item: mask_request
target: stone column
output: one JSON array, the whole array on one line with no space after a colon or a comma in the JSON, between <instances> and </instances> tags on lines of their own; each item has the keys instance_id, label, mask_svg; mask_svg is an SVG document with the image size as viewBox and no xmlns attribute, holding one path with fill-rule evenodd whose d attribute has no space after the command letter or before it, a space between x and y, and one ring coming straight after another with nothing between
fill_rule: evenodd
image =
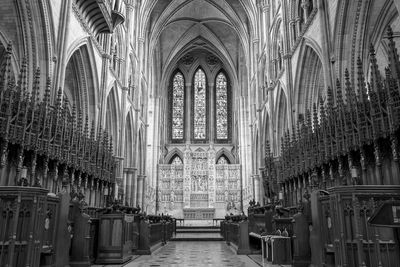
<instances>
[{"instance_id":1,"label":"stone column","mask_svg":"<svg viewBox=\"0 0 400 267\"><path fill-rule=\"evenodd\" d=\"M253 175L254 183L254 198L256 202L260 202L260 176L258 174L254 174L256 175Z\"/></svg>"},{"instance_id":2,"label":"stone column","mask_svg":"<svg viewBox=\"0 0 400 267\"><path fill-rule=\"evenodd\" d=\"M67 65L66 58L67 49L66 46L68 42L67 39L68 39L69 21L70 20L72 7L71 6L72 0L60 1L61 9L61 13L59 17L59 22L57 42L57 50L59 54L52 58L55 63L54 76L53 84L54 84L53 88L64 88L64 82L66 66ZM52 90L52 98L55 98L56 94L54 93L58 90Z\"/></svg>"},{"instance_id":3,"label":"stone column","mask_svg":"<svg viewBox=\"0 0 400 267\"><path fill-rule=\"evenodd\" d=\"M134 173L136 169L137 168L130 167L126 167L128 168L124 168L124 175L126 176L125 181L126 179L125 196L125 201L127 202L128 206L133 206L132 195L133 188L132 185Z\"/></svg>"},{"instance_id":4,"label":"stone column","mask_svg":"<svg viewBox=\"0 0 400 267\"><path fill-rule=\"evenodd\" d=\"M144 210L144 204L143 200L144 194L144 182L145 176L143 175L138 175L137 178L137 200L136 204L140 206L142 210L143 212Z\"/></svg>"},{"instance_id":5,"label":"stone column","mask_svg":"<svg viewBox=\"0 0 400 267\"><path fill-rule=\"evenodd\" d=\"M131 195L132 201L132 206L135 207L136 207L138 203L137 198L138 189L137 191L138 185L138 178L136 174L136 170L137 170L135 167L132 177L132 197Z\"/></svg>"}]
</instances>

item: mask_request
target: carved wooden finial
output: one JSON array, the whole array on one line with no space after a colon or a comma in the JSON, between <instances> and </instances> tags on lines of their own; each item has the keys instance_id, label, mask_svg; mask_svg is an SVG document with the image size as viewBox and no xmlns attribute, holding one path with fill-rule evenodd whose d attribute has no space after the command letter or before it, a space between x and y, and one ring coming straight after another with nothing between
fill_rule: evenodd
<instances>
[{"instance_id":1,"label":"carved wooden finial","mask_svg":"<svg viewBox=\"0 0 400 267\"><path fill-rule=\"evenodd\" d=\"M88 138L89 136L89 125L88 116L85 116L85 120L84 133L84 137Z\"/></svg>"},{"instance_id":2,"label":"carved wooden finial","mask_svg":"<svg viewBox=\"0 0 400 267\"><path fill-rule=\"evenodd\" d=\"M321 124L325 122L326 120L326 116L324 104L324 100L323 100L322 96L319 96L320 112L320 122Z\"/></svg>"},{"instance_id":3,"label":"carved wooden finial","mask_svg":"<svg viewBox=\"0 0 400 267\"><path fill-rule=\"evenodd\" d=\"M339 79L336 79L336 90L337 104L339 108L343 108L344 107L344 103L342 93L341 85Z\"/></svg>"},{"instance_id":4,"label":"carved wooden finial","mask_svg":"<svg viewBox=\"0 0 400 267\"><path fill-rule=\"evenodd\" d=\"M78 115L78 120L77 129L79 134L82 135L83 133L83 117L82 112L80 109Z\"/></svg>"},{"instance_id":5,"label":"carved wooden finial","mask_svg":"<svg viewBox=\"0 0 400 267\"><path fill-rule=\"evenodd\" d=\"M21 66L20 71L18 76L17 87L17 91L19 100L22 101L23 98L25 93L26 93L26 81L27 63L27 58L25 57L23 57Z\"/></svg>"},{"instance_id":6,"label":"carved wooden finial","mask_svg":"<svg viewBox=\"0 0 400 267\"><path fill-rule=\"evenodd\" d=\"M67 98L65 97L64 96L63 101L62 116L64 121L66 122L68 111L68 106L69 102Z\"/></svg>"},{"instance_id":7,"label":"carved wooden finial","mask_svg":"<svg viewBox=\"0 0 400 267\"><path fill-rule=\"evenodd\" d=\"M109 153L112 154L113 154L113 146L112 135L110 135Z\"/></svg>"},{"instance_id":8,"label":"carved wooden finial","mask_svg":"<svg viewBox=\"0 0 400 267\"><path fill-rule=\"evenodd\" d=\"M308 109L306 111L306 122L307 132L310 134L312 131L312 118L311 111L312 110Z\"/></svg>"},{"instance_id":9,"label":"carved wooden finial","mask_svg":"<svg viewBox=\"0 0 400 267\"><path fill-rule=\"evenodd\" d=\"M374 47L372 43L370 45L370 54L371 72L371 83L373 87L374 90L380 90L381 88L381 79L379 71Z\"/></svg>"},{"instance_id":10,"label":"carved wooden finial","mask_svg":"<svg viewBox=\"0 0 400 267\"><path fill-rule=\"evenodd\" d=\"M313 106L313 125L314 131L316 131L318 126L319 126L318 116L318 112L317 105L314 101Z\"/></svg>"},{"instance_id":11,"label":"carved wooden finial","mask_svg":"<svg viewBox=\"0 0 400 267\"><path fill-rule=\"evenodd\" d=\"M399 57L397 51L396 45L393 39L393 33L392 29L389 24L387 28L388 42L388 48L389 46L388 53L388 57L389 67L391 70L393 78L397 80L398 79L400 78L400 64Z\"/></svg>"},{"instance_id":12,"label":"carved wooden finial","mask_svg":"<svg viewBox=\"0 0 400 267\"><path fill-rule=\"evenodd\" d=\"M328 85L327 92L327 108L328 112L332 112L334 105L334 101L332 88L329 86Z\"/></svg>"},{"instance_id":13,"label":"carved wooden finial","mask_svg":"<svg viewBox=\"0 0 400 267\"><path fill-rule=\"evenodd\" d=\"M360 100L360 101L365 102L367 98L366 92L365 79L361 59L359 56L357 59L357 77L358 89L358 93Z\"/></svg>"},{"instance_id":14,"label":"carved wooden finial","mask_svg":"<svg viewBox=\"0 0 400 267\"><path fill-rule=\"evenodd\" d=\"M40 102L39 101L40 83L40 68L37 68L35 72L33 85L31 97L31 106L34 107L36 103Z\"/></svg>"},{"instance_id":15,"label":"carved wooden finial","mask_svg":"<svg viewBox=\"0 0 400 267\"><path fill-rule=\"evenodd\" d=\"M46 106L49 106L50 102L50 98L51 86L51 79L49 76L46 81L46 88L45 90L44 97L43 101Z\"/></svg>"},{"instance_id":16,"label":"carved wooden finial","mask_svg":"<svg viewBox=\"0 0 400 267\"><path fill-rule=\"evenodd\" d=\"M93 143L95 140L95 120L92 120L92 124L90 134L90 138Z\"/></svg>"},{"instance_id":17,"label":"carved wooden finial","mask_svg":"<svg viewBox=\"0 0 400 267\"><path fill-rule=\"evenodd\" d=\"M5 56L5 60L4 60L0 70L0 93L4 90L6 90L8 85L11 78L11 62L12 46L10 42L7 46L6 52L4 58Z\"/></svg>"},{"instance_id":18,"label":"carved wooden finial","mask_svg":"<svg viewBox=\"0 0 400 267\"><path fill-rule=\"evenodd\" d=\"M268 138L266 138L265 154L266 159L268 157L270 157L270 144Z\"/></svg>"},{"instance_id":19,"label":"carved wooden finial","mask_svg":"<svg viewBox=\"0 0 400 267\"><path fill-rule=\"evenodd\" d=\"M71 120L71 124L74 130L76 130L76 106L74 102L72 109Z\"/></svg>"}]
</instances>

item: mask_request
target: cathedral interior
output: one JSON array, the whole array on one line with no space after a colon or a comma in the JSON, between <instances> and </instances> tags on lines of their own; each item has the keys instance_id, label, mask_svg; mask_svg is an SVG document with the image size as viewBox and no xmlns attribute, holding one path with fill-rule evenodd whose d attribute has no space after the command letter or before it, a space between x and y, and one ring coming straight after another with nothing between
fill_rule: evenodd
<instances>
[{"instance_id":1,"label":"cathedral interior","mask_svg":"<svg viewBox=\"0 0 400 267\"><path fill-rule=\"evenodd\" d=\"M391 267L400 266L400 40L400 0L25 0L2 0L0 6L0 266L131 266L334 266Z\"/></svg>"}]
</instances>

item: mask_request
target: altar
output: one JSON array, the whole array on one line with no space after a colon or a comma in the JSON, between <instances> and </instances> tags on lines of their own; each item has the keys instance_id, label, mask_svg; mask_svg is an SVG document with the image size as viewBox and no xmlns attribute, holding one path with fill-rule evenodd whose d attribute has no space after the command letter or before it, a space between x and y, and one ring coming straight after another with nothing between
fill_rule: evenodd
<instances>
[{"instance_id":1,"label":"altar","mask_svg":"<svg viewBox=\"0 0 400 267\"><path fill-rule=\"evenodd\" d=\"M186 220L211 220L214 218L215 214L215 208L184 208L183 211L183 218Z\"/></svg>"},{"instance_id":2,"label":"altar","mask_svg":"<svg viewBox=\"0 0 400 267\"><path fill-rule=\"evenodd\" d=\"M222 218L228 213L232 206L236 207L240 210L240 165L236 164L230 164L226 162L217 164L218 160L214 149L205 150L200 147L193 151L189 149L185 151L183 160L174 160L169 164L159 164L158 179L157 206L157 213L169 214L177 218L182 218L190 220L211 220L215 218Z\"/></svg>"}]
</instances>

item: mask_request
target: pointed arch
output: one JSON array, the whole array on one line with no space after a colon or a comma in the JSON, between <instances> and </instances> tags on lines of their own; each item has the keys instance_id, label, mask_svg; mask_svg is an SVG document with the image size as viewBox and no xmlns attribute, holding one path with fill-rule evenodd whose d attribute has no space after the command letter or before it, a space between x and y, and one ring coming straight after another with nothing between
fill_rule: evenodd
<instances>
[{"instance_id":1,"label":"pointed arch","mask_svg":"<svg viewBox=\"0 0 400 267\"><path fill-rule=\"evenodd\" d=\"M118 149L117 148L119 133L119 127L120 123L119 116L118 116L120 108L119 109L117 94L116 89L117 91L116 86L113 86L107 97L106 114L106 123L105 127L111 138L112 136L113 145L114 149Z\"/></svg>"},{"instance_id":2,"label":"pointed arch","mask_svg":"<svg viewBox=\"0 0 400 267\"><path fill-rule=\"evenodd\" d=\"M297 115L304 114L307 109L311 109L311 103L318 103L318 96L325 94L325 82L322 62L316 50L307 44L306 44L302 50L300 62L300 66L296 81L297 87L298 88L296 98L296 109Z\"/></svg>"},{"instance_id":3,"label":"pointed arch","mask_svg":"<svg viewBox=\"0 0 400 267\"><path fill-rule=\"evenodd\" d=\"M224 155L221 155L218 159L217 157L216 164L219 165L231 164L228 158L223 154Z\"/></svg>"},{"instance_id":4,"label":"pointed arch","mask_svg":"<svg viewBox=\"0 0 400 267\"><path fill-rule=\"evenodd\" d=\"M173 157L178 156L182 159L184 159L184 154L179 149L175 148L171 150L165 157L165 158L164 162L166 163L170 162L173 158ZM183 160L182 161L183 163Z\"/></svg>"},{"instance_id":5,"label":"pointed arch","mask_svg":"<svg viewBox=\"0 0 400 267\"><path fill-rule=\"evenodd\" d=\"M193 141L203 142L208 140L208 121L209 115L208 109L209 93L206 74L201 65L194 74L192 81L193 81L192 86L192 137Z\"/></svg>"},{"instance_id":6,"label":"pointed arch","mask_svg":"<svg viewBox=\"0 0 400 267\"><path fill-rule=\"evenodd\" d=\"M172 165L181 165L183 164L183 160L182 159L179 155L175 154L168 163Z\"/></svg>"},{"instance_id":7,"label":"pointed arch","mask_svg":"<svg viewBox=\"0 0 400 267\"><path fill-rule=\"evenodd\" d=\"M64 95L68 100L71 105L75 104L78 111L81 111L84 117L88 116L91 121L96 118L97 110L96 111L97 96L97 92L95 89L97 86L96 78L94 72L93 65L93 61L90 56L89 51L90 50L86 44L87 40L82 40L77 49L72 51L65 70L64 91Z\"/></svg>"},{"instance_id":8,"label":"pointed arch","mask_svg":"<svg viewBox=\"0 0 400 267\"><path fill-rule=\"evenodd\" d=\"M281 138L283 138L287 129L288 129L288 116L287 97L282 87L280 86L279 85L278 95L277 100L278 98L278 104L276 108L276 117L275 121L277 124L275 128L275 139L276 141L275 146L276 146L274 151L279 154L279 153L281 149Z\"/></svg>"},{"instance_id":9,"label":"pointed arch","mask_svg":"<svg viewBox=\"0 0 400 267\"><path fill-rule=\"evenodd\" d=\"M217 159L216 163L221 156L225 156L228 160L230 163L231 164L235 164L235 158L230 151L229 152L226 148L222 148L216 153L215 158Z\"/></svg>"}]
</instances>

